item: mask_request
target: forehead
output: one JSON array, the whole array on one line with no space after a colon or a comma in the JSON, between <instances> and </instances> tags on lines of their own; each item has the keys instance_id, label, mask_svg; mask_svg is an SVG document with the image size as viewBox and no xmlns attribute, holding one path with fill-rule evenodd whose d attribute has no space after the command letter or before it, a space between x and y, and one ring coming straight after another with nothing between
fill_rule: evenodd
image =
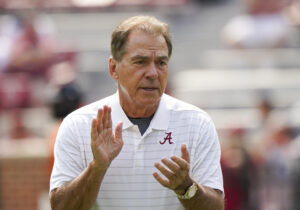
<instances>
[{"instance_id":1,"label":"forehead","mask_svg":"<svg viewBox=\"0 0 300 210\"><path fill-rule=\"evenodd\" d=\"M168 49L164 36L160 34L154 34L139 30L133 30L129 35L126 45L126 51L125 55L127 55L131 57L134 56L138 55L149 56L153 55L160 56L168 56Z\"/></svg>"}]
</instances>

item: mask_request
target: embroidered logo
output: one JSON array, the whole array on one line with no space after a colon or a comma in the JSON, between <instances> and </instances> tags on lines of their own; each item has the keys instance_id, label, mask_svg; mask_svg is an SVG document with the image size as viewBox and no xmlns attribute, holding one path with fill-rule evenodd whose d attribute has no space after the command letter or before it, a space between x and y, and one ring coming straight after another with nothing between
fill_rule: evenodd
<instances>
[{"instance_id":1,"label":"embroidered logo","mask_svg":"<svg viewBox=\"0 0 300 210\"><path fill-rule=\"evenodd\" d=\"M165 144L167 140L169 143L169 144L173 144L175 142L170 141L172 140L172 135L171 137L172 133L173 132L165 132L166 136L164 139L164 141L159 141L160 144Z\"/></svg>"}]
</instances>

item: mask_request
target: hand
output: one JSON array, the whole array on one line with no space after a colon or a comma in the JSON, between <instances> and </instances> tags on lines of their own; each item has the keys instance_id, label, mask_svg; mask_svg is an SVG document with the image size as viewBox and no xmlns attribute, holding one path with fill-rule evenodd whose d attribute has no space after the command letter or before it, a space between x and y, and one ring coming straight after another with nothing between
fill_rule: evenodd
<instances>
[{"instance_id":1,"label":"hand","mask_svg":"<svg viewBox=\"0 0 300 210\"><path fill-rule=\"evenodd\" d=\"M190 160L189 155L187 148L185 144L181 144L181 157L175 156L171 156L170 159L164 158L161 161L165 166L157 162L153 165L166 177L162 178L157 172L153 173L154 178L162 185L172 190L177 194L184 194L186 191L188 187L192 185L193 181L189 174L190 164L189 165Z\"/></svg>"},{"instance_id":2,"label":"hand","mask_svg":"<svg viewBox=\"0 0 300 210\"><path fill-rule=\"evenodd\" d=\"M122 134L122 123L118 123L115 129L115 136L112 131L111 108L105 105L102 110L101 107L98 111L97 118L92 120L91 137L91 147L93 154L95 164L98 169L102 170L106 170L109 166L112 160L119 154L121 150L123 145Z\"/></svg>"}]
</instances>

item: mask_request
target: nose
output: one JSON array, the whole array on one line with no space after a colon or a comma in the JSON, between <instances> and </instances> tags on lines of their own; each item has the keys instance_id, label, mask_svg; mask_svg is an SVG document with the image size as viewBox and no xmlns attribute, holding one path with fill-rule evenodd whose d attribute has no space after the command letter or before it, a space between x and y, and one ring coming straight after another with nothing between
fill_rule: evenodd
<instances>
[{"instance_id":1,"label":"nose","mask_svg":"<svg viewBox=\"0 0 300 210\"><path fill-rule=\"evenodd\" d=\"M146 74L145 74L147 78L152 79L156 79L158 76L158 69L155 64L156 63L152 62L149 64L149 68L148 66L147 70Z\"/></svg>"}]
</instances>

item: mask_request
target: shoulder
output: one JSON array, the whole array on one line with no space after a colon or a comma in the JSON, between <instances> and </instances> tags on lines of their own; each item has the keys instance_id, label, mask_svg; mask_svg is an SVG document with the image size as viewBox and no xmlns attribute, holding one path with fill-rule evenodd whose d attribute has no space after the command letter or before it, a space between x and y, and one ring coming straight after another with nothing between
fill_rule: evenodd
<instances>
[{"instance_id":1,"label":"shoulder","mask_svg":"<svg viewBox=\"0 0 300 210\"><path fill-rule=\"evenodd\" d=\"M166 94L164 94L162 100L163 98L163 103L166 107L167 109L171 111L173 115L177 115L181 114L183 115L192 116L210 121L210 117L205 111L198 107L194 105L183 101Z\"/></svg>"}]
</instances>

